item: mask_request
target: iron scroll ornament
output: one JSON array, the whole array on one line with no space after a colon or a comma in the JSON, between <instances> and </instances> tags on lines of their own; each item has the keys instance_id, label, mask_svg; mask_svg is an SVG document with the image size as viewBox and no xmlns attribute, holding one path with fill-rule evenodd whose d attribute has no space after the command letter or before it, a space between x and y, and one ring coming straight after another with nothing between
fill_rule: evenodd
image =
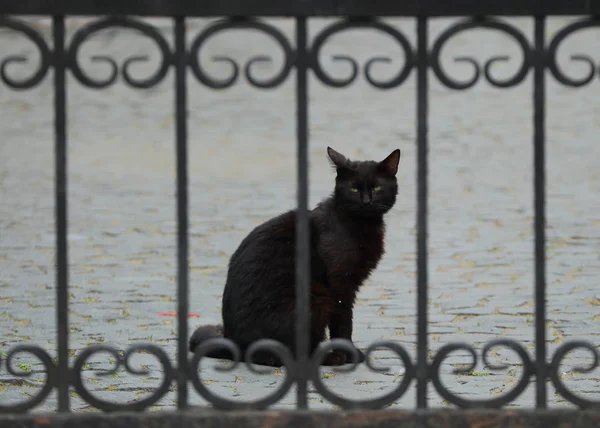
<instances>
[{"instance_id":1,"label":"iron scroll ornament","mask_svg":"<svg viewBox=\"0 0 600 428\"><path fill-rule=\"evenodd\" d=\"M189 370L190 378L197 392L204 398L217 408L230 410L265 409L281 400L302 373L306 374L313 383L316 389L323 397L331 402L344 408L355 408L376 409L391 404L404 394L415 376L415 369L410 359L408 352L398 344L393 342L375 342L366 349L366 364L371 370L379 372L388 372L390 367L375 367L369 357L376 349L387 349L392 351L400 357L405 368L405 373L402 381L394 389L383 396L370 400L352 400L346 399L330 391L320 377L319 369L326 355L334 349L348 351L353 357L354 362L346 366L335 367L335 371L350 372L356 368L358 359L357 351L352 342L344 339L335 339L331 341L322 343L316 351L309 362L308 373L294 358L290 350L282 343L269 339L260 340L252 344L248 349L244 359L249 370L259 374L270 373L273 368L259 369L250 362L257 352L266 352L277 356L282 362L286 370L284 381L270 394L257 400L251 401L231 400L217 395L204 385L199 374L199 364L206 355L217 349L225 349L229 351L233 360L226 366L215 366L215 370L222 371L232 371L239 365L241 354L239 348L232 340L221 338L214 338L204 342L196 349L191 361Z\"/></svg>"},{"instance_id":2,"label":"iron scroll ornament","mask_svg":"<svg viewBox=\"0 0 600 428\"><path fill-rule=\"evenodd\" d=\"M588 84L593 80L596 73L600 76L600 62L597 67L595 60L587 55L574 55L570 56L570 60L587 63L589 66L589 70L586 76L578 80L569 77L563 73L558 65L557 58L557 52L561 44L567 37L580 30L597 27L600 28L600 18L595 18L578 21L567 26L562 29L555 35L547 49L548 59L548 67L555 78L562 84L573 87L580 87Z\"/></svg>"},{"instance_id":3,"label":"iron scroll ornament","mask_svg":"<svg viewBox=\"0 0 600 428\"><path fill-rule=\"evenodd\" d=\"M202 359L210 352L219 349L225 349L229 351L233 360L226 366L222 367L216 366L215 371L232 371L240 364L241 351L234 342L225 338L214 338L205 341L194 351L194 355L191 360L188 372L192 383L199 394L217 408L232 410L255 409L265 409L269 406L276 403L284 397L294 383L296 374L300 370L290 350L280 342L269 339L264 339L254 342L247 350L245 356L246 365L251 372L259 374L270 373L273 368L260 369L251 363L254 355L258 352L266 352L276 356L281 360L286 370L284 381L271 394L254 401L248 401L230 400L215 394L203 384L199 372L199 365Z\"/></svg>"},{"instance_id":4,"label":"iron scroll ornament","mask_svg":"<svg viewBox=\"0 0 600 428\"><path fill-rule=\"evenodd\" d=\"M583 366L575 367L573 371L580 373L589 373L600 367L600 353L593 344L583 341L577 341L575 340L564 343L556 350L548 369L549 376L553 383L558 393L570 402L583 409L593 409L600 410L600 400L591 400L575 394L566 386L561 378L559 371L562 362L566 355L575 350L579 349L588 351L592 357L591 363L587 366Z\"/></svg>"},{"instance_id":5,"label":"iron scroll ornament","mask_svg":"<svg viewBox=\"0 0 600 428\"><path fill-rule=\"evenodd\" d=\"M350 29L365 28L374 29L389 35L401 46L405 57L404 65L392 79L385 81L379 81L372 77L372 67L378 63L391 63L391 57L375 57L368 60L364 66L365 79L373 86L379 89L389 89L401 85L408 77L415 64L415 55L405 35L396 28L377 20L368 19L358 20L349 19L337 22L325 28L315 38L309 53L310 67L320 81L329 86L340 88L348 86L356 80L359 70L359 66L356 60L349 56L343 55L333 55L333 61L344 61L350 64L352 72L348 78L332 78L323 68L320 61L320 51L329 38L336 34Z\"/></svg>"},{"instance_id":6,"label":"iron scroll ornament","mask_svg":"<svg viewBox=\"0 0 600 428\"><path fill-rule=\"evenodd\" d=\"M253 19L229 19L218 21L212 24L195 38L191 45L189 55L189 64L196 78L203 84L213 89L224 89L233 86L239 77L239 66L235 60L226 56L214 56L212 61L229 63L232 69L230 76L224 79L217 79L210 76L202 67L198 57L205 42L218 33L234 29L252 29L257 30L269 36L276 41L283 51L284 62L279 72L271 78L266 80L256 79L252 74L252 66L260 62L271 62L271 57L264 55L253 56L249 59L244 68L244 74L249 83L256 87L264 89L275 88L285 81L295 63L295 53L286 37L275 26Z\"/></svg>"},{"instance_id":7,"label":"iron scroll ornament","mask_svg":"<svg viewBox=\"0 0 600 428\"><path fill-rule=\"evenodd\" d=\"M30 77L22 80L18 80L10 77L7 69L10 64L25 63L29 60L26 57L18 55L9 55L0 62L0 79L8 86L16 90L30 89L38 85L45 77L52 63L52 54L43 37L35 30L21 21L8 17L0 16L0 28L4 27L25 35L29 40L35 44L40 54L40 63L38 68L34 74Z\"/></svg>"},{"instance_id":8,"label":"iron scroll ornament","mask_svg":"<svg viewBox=\"0 0 600 428\"><path fill-rule=\"evenodd\" d=\"M42 364L46 374L46 378L41 389L35 394L27 400L14 404L7 405L0 403L0 413L23 413L34 408L43 402L53 390L56 383L57 369L49 354L43 349L37 346L31 345L20 345L10 350L4 360L0 357L0 371L5 367L8 373L13 376L21 378L29 377L32 373L28 371L16 370L13 366L13 362L15 357L20 354L30 354L36 357Z\"/></svg>"},{"instance_id":9,"label":"iron scroll ornament","mask_svg":"<svg viewBox=\"0 0 600 428\"><path fill-rule=\"evenodd\" d=\"M440 58L443 47L450 39L459 33L472 29L481 28L496 30L509 35L517 42L523 53L523 60L521 66L513 76L504 80L495 79L491 73L492 64L502 61L509 61L509 55L494 56L487 60L483 68L483 74L488 82L497 88L506 88L518 85L525 79L532 65L533 52L525 36L513 26L497 20L488 18L477 18L462 21L445 30L436 40L430 54L430 65L434 73L441 83L452 89L463 90L470 88L476 84L480 78L482 72L481 67L474 58L465 56L455 57L454 62L467 62L473 66L474 73L471 79L467 81L458 81L449 76L441 65Z\"/></svg>"},{"instance_id":10,"label":"iron scroll ornament","mask_svg":"<svg viewBox=\"0 0 600 428\"><path fill-rule=\"evenodd\" d=\"M109 17L81 27L75 34L67 51L68 67L79 81L86 86L99 89L109 86L115 82L120 70L124 80L133 87L142 89L155 86L163 80L174 60L168 44L158 29L142 21L124 17ZM533 52L524 35L514 27L504 22L488 18L475 18L460 22L445 30L436 40L429 55L429 64L433 72L444 85L453 89L463 90L473 87L483 74L489 83L499 88L511 87L519 84L524 80L533 64ZM512 37L523 51L523 61L512 77L503 80L493 77L491 70L494 64L509 60L509 56L499 55L488 59L482 68L474 58L465 56L456 57L454 61L472 64L474 75L467 81L456 81L442 67L440 59L444 45L458 33L476 28L485 28L500 31ZM200 82L209 87L216 89L228 88L238 80L240 67L233 58L218 55L212 60L232 64L232 73L227 79L217 79L208 75L199 62L198 55L205 42L218 32L234 29L255 29L273 38L282 48L284 55L284 63L278 74L268 80L260 80L252 76L252 68L255 63L271 61L270 57L263 55L254 56L245 65L244 74L251 85L260 88L273 88L283 83L295 65L295 52L287 39L276 27L254 19L228 19L213 23L194 39L188 57L189 66ZM134 63L148 61L148 56L134 55L126 59L120 68L115 60L107 56L97 55L91 57L93 62L103 62L109 65L111 70L106 79L95 79L87 75L78 62L79 51L84 42L95 33L113 27L117 27L136 30L155 42L161 54L161 61L155 73L146 79L135 79L129 69ZM398 86L406 80L415 64L415 55L407 39L398 29L374 19L349 19L332 24L317 34L309 51L309 65L319 80L332 87L346 87L356 80L359 72L359 65L355 59L344 55L334 55L333 60L348 62L352 68L350 76L342 79L331 77L321 65L319 54L323 46L331 36L345 30L359 28L371 28L389 35L399 43L405 55L405 63L396 76L386 81L378 81L372 75L373 65L392 62L389 57L373 57L364 64L364 74L367 81L376 88L387 89ZM42 35L22 21L3 15L0 19L0 27L8 28L24 35L36 46L40 54L39 66L32 76L19 80L10 76L10 65L27 62L29 58L19 55L9 55L0 62L0 79L9 87L19 90L33 88L42 81L53 64L52 53ZM571 55L570 60L586 63L589 68L585 76L577 79L566 76L558 65L557 52L562 42L573 34L581 30L600 27L600 18L590 18L573 23L560 30L551 41L546 50L546 66L560 83L573 87L580 87L590 83L596 75L600 76L600 64L588 55Z\"/></svg>"},{"instance_id":11,"label":"iron scroll ornament","mask_svg":"<svg viewBox=\"0 0 600 428\"><path fill-rule=\"evenodd\" d=\"M135 79L128 70L133 63L149 61L147 56L132 56L125 60L121 68L122 76L125 81L134 88L147 89L160 83L165 77L172 62L172 55L168 44L160 32L154 27L141 21L125 17L109 17L86 25L79 29L74 35L67 53L68 65L76 79L85 86L97 89L101 89L109 86L115 82L119 71L119 67L114 59L104 55L96 55L91 58L93 62L103 62L110 65L111 72L108 78L101 80L96 80L87 75L78 63L78 56L79 50L84 42L95 33L113 27L137 30L155 42L161 54L161 63L155 73L146 79Z\"/></svg>"},{"instance_id":12,"label":"iron scroll ornament","mask_svg":"<svg viewBox=\"0 0 600 428\"><path fill-rule=\"evenodd\" d=\"M77 393L89 404L103 411L140 411L149 407L161 399L164 395L168 393L170 386L175 377L175 372L167 355L161 347L151 344L135 345L126 350L122 357L114 347L103 345L96 345L83 349L76 359L72 369L72 383ZM108 376L117 373L120 367L124 366L126 370L130 373L138 375L146 375L150 373L146 370L135 369L131 364L130 359L134 354L143 352L154 356L161 363L163 374L163 378L161 384L149 395L137 401L125 403L119 403L107 401L94 396L86 387L82 377L84 365L89 358L94 354L103 352L111 354L115 362L114 367L108 371L96 372L96 376Z\"/></svg>"},{"instance_id":13,"label":"iron scroll ornament","mask_svg":"<svg viewBox=\"0 0 600 428\"><path fill-rule=\"evenodd\" d=\"M402 361L405 370L402 381L395 386L392 390L382 396L366 400L362 399L352 400L344 398L330 391L321 378L319 368L326 355L333 350L341 350L351 353L354 362L348 365L334 368L337 372L351 372L358 366L358 352L351 341L344 339L334 339L328 342L321 343L314 354L312 360L312 375L311 379L316 390L326 399L334 404L346 409L379 409L391 404L403 396L412 381L416 376L416 370L407 351L402 346L395 342L389 341L375 342L368 346L365 352L365 363L370 370L377 372L388 372L391 367L378 367L374 365L370 357L377 349L385 349L394 352Z\"/></svg>"},{"instance_id":14,"label":"iron scroll ornament","mask_svg":"<svg viewBox=\"0 0 600 428\"><path fill-rule=\"evenodd\" d=\"M508 367L502 364L492 364L489 360L489 355L491 350L500 346L513 350L520 358L523 369L521 376L516 385L508 392L500 396L491 399L469 400L461 397L450 391L441 381L440 371L442 362L453 352L460 350L468 352L471 355L472 361L467 368L454 369L454 374L467 373L471 371L476 367L477 361L477 355L475 349L471 345L463 343L452 343L442 346L438 351L431 364L430 371L430 378L438 393L449 402L463 408L500 408L519 397L528 386L530 378L535 372L535 366L524 347L516 341L510 340L496 340L485 345L482 350L482 354L484 365L493 370L502 370Z\"/></svg>"}]
</instances>

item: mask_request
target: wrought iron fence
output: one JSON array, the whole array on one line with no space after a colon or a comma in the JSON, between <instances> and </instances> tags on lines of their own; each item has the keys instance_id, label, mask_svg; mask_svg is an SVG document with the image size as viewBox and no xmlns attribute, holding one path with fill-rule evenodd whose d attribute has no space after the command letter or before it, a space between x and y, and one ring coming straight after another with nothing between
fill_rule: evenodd
<instances>
[{"instance_id":1,"label":"wrought iron fence","mask_svg":"<svg viewBox=\"0 0 600 428\"><path fill-rule=\"evenodd\" d=\"M0 5L0 26L23 34L37 46L42 60L33 76L21 80L10 76L9 65L29 60L20 56L5 56L0 65L0 76L5 86L20 90L32 88L43 81L51 67L54 71L54 96L56 239L56 303L58 358L56 363L44 349L34 345L16 346L0 363L0 367L16 377L24 375L11 364L18 354L30 353L42 361L48 378L36 395L17 405L0 404L0 413L24 413L38 406L55 388L58 392L58 411L69 412L70 387L92 406L105 411L144 410L163 397L174 382L177 386L178 408L188 408L188 383L217 408L226 409L263 409L277 402L296 384L298 409L307 409L307 382L312 382L319 393L331 402L347 409L380 409L399 399L414 382L417 387L417 409L427 408L427 390L430 383L443 398L461 408L500 408L519 397L534 378L537 408L546 408L548 380L562 397L583 409L600 409L600 402L572 393L561 379L558 369L565 355L576 349L587 349L593 356L592 364L577 369L587 373L598 367L600 356L594 344L583 341L566 342L552 356L548 355L546 341L545 172L545 81L548 72L563 85L574 87L588 85L600 75L597 59L582 55L570 57L589 66L588 75L578 79L570 77L558 66L557 51L563 41L575 32L600 25L600 2L552 1L457 2L451 6L443 2L427 1L406 4L360 1L318 2L312 1L284 2L166 2L46 2L1 0ZM234 344L224 339L216 340L190 356L188 352L188 183L187 70L201 83L216 90L233 86L242 73L250 84L261 89L279 87L295 69L297 121L297 261L296 276L297 318L296 323L297 359L282 345L268 339L257 343L247 351L268 350L282 359L288 371L284 381L274 393L251 403L231 400L215 395L202 383L197 370L202 357L214 347L226 347L240 357ZM326 86L344 88L358 79L362 69L365 79L374 87L384 90L400 86L412 73L416 73L418 206L417 217L417 359L413 361L406 350L396 342L377 342L367 348L367 356L375 349L387 348L397 354L407 369L402 381L383 397L354 401L335 394L326 387L319 375L319 362L333 348L351 349L351 344L338 339L322 345L312 359L308 354L309 300L308 139L308 75L310 71ZM460 349L472 355L473 365L456 372L471 371L478 357L473 346L456 342L442 347L431 360L428 356L428 95L430 70L448 89L463 90L473 87L482 78L499 89L518 85L533 71L533 123L535 239L535 354L533 358L521 343L506 339L493 341L482 348L483 361L493 369L503 369L488 362L490 349L503 347L513 350L519 357L524 368L520 379L509 392L497 397L477 400L463 398L447 388L440 380L440 368L450 353ZM84 86L101 89L112 85L120 75L132 87L143 89L158 85L172 68L175 72L175 102L177 173L177 234L178 358L174 366L161 348L152 344L133 346L122 355L109 346L99 345L84 349L69 368L69 297L67 135L66 75L68 70ZM101 351L111 353L115 360L133 374L141 374L129 365L130 357L141 350L154 355L162 365L164 380L151 395L132 403L111 403L93 395L82 381L82 367L91 355ZM93 57L110 65L112 72L106 80L89 77L78 63L78 51L85 40L97 31L114 27L135 29L156 43L162 57L156 72L144 80L131 76L130 65L148 58L133 55L120 65L108 56ZM332 77L321 65L319 51L335 33L354 28L370 28L391 36L402 48L405 58L403 67L390 80L378 80L370 73L374 64L390 62L388 57L373 57L362 66L352 57L338 56L333 59L348 63L352 74L344 79ZM232 74L220 80L209 75L198 61L198 53L211 36L230 29L255 29L273 38L282 49L285 58L279 72L271 79L258 79L253 72L254 65L271 59L256 55L243 66L225 55L214 59L231 64ZM474 73L468 81L457 81L443 69L439 56L445 44L456 34L476 28L494 29L513 38L522 50L523 62L509 79L497 79L490 70L508 57L495 55L481 65L469 56L454 59L471 64ZM373 16L412 16L417 24L417 46L412 46L404 33ZM429 18L442 15L472 15L445 30L429 47L428 28ZM52 15L52 48L33 27L11 14ZM156 28L143 21L126 15L168 16L173 18L174 50ZM185 21L188 16L227 16L205 28L187 47ZM69 46L65 46L65 18L77 14L108 15L78 29ZM545 40L545 17L560 14L580 15L580 19L560 30L551 40ZM292 44L277 28L253 16L292 16L295 20L295 39ZM341 16L340 20L322 30L309 46L307 38L307 20L312 16ZM494 15L532 16L535 24L533 45L519 29ZM366 364L373 370L381 370L367 359Z\"/></svg>"}]
</instances>

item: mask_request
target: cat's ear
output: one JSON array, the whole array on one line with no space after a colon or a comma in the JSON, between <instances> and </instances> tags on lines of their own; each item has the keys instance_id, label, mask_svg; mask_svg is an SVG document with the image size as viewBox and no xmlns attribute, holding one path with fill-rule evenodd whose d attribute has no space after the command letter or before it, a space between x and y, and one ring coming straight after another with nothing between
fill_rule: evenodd
<instances>
[{"instance_id":1,"label":"cat's ear","mask_svg":"<svg viewBox=\"0 0 600 428\"><path fill-rule=\"evenodd\" d=\"M401 155L401 151L398 149L396 149L385 159L379 163L379 167L388 174L392 176L397 175L398 167Z\"/></svg>"},{"instance_id":2,"label":"cat's ear","mask_svg":"<svg viewBox=\"0 0 600 428\"><path fill-rule=\"evenodd\" d=\"M332 147L327 147L327 150L328 156L333 165L338 168L343 168L347 166L348 160L345 156L331 148Z\"/></svg>"}]
</instances>

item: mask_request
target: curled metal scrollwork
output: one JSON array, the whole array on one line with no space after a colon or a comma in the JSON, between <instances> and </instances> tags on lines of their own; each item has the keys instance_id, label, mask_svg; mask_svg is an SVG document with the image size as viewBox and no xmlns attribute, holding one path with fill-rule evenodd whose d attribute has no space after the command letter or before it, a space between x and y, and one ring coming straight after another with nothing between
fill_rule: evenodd
<instances>
[{"instance_id":1,"label":"curled metal scrollwork","mask_svg":"<svg viewBox=\"0 0 600 428\"><path fill-rule=\"evenodd\" d=\"M240 362L241 352L233 341L223 338L214 338L205 341L198 346L190 363L189 375L193 385L199 394L217 408L224 409L264 409L273 404L277 403L287 393L294 382L293 375L298 369L291 351L281 343L270 339L264 339L254 342L246 351L244 361L251 372L259 374L269 373L273 369L260 369L252 364L253 358L258 352L271 354L279 359L287 370L284 380L271 394L253 401L247 401L229 400L214 393L204 385L199 373L199 364L206 355L218 349L226 349L231 353L232 359L231 363L224 367L215 366L215 370L222 371L230 371L235 369Z\"/></svg>"},{"instance_id":2,"label":"curled metal scrollwork","mask_svg":"<svg viewBox=\"0 0 600 428\"><path fill-rule=\"evenodd\" d=\"M170 362L168 357L161 347L149 344L133 346L126 350L122 357L116 349L112 347L104 345L97 345L84 349L78 356L72 369L73 375L73 385L77 393L88 403L101 410L108 411L129 411L142 410L150 406L159 400L167 393L174 378L174 370ZM120 367L124 364L125 369L130 373L138 375L146 375L150 373L146 370L138 369L131 365L131 359L133 355L141 352L153 355L160 363L163 369L163 379L161 384L149 395L140 400L124 404L106 401L95 396L86 388L82 376L84 365L93 354L100 353L108 353L114 358L115 362L114 367L107 371L96 372L96 376L108 376L117 373Z\"/></svg>"},{"instance_id":3,"label":"curled metal scrollwork","mask_svg":"<svg viewBox=\"0 0 600 428\"><path fill-rule=\"evenodd\" d=\"M472 360L468 367L453 370L455 374L467 373L475 369L477 362L477 353L471 345L459 343L453 344L448 344L439 349L432 362L430 376L431 380L439 394L445 399L451 403L463 408L499 408L509 403L517 398L528 386L530 377L535 373L535 367L524 347L516 341L508 340L496 340L485 345L482 350L482 354L484 365L493 370L503 370L509 366L502 364L492 364L489 360L489 354L491 350L497 347L503 347L508 348L515 352L521 359L523 371L520 378L515 386L508 392L498 397L486 400L470 400L462 398L452 392L441 382L440 373L441 365L448 355L456 351L467 351L471 356Z\"/></svg>"},{"instance_id":4,"label":"curled metal scrollwork","mask_svg":"<svg viewBox=\"0 0 600 428\"><path fill-rule=\"evenodd\" d=\"M415 375L415 369L410 359L408 352L400 345L392 341L375 342L368 347L365 353L365 363L372 371L381 372L388 372L391 367L379 367L374 365L370 358L374 351L381 349L391 350L402 360L405 370L402 381L391 391L382 396L367 400L362 399L358 400L353 400L342 397L330 391L324 383L320 375L319 369L327 354L334 350L340 350L348 352L353 356L353 363L347 366L337 367L333 370L347 372L356 369L358 358L358 352L350 340L340 339L333 339L332 341L323 343L317 349L313 355L312 364L312 381L317 391L325 398L334 404L347 408L378 409L390 404L399 399L406 391Z\"/></svg>"},{"instance_id":5,"label":"curled metal scrollwork","mask_svg":"<svg viewBox=\"0 0 600 428\"><path fill-rule=\"evenodd\" d=\"M31 77L21 80L15 79L10 77L7 69L10 64L23 63L28 62L28 58L20 55L9 55L0 62L0 77L5 84L14 89L29 89L34 87L42 81L47 73L52 62L52 54L43 37L36 31L21 21L7 17L0 16L0 27L8 28L24 35L35 44L39 51L40 55L40 64L37 70Z\"/></svg>"},{"instance_id":6,"label":"curled metal scrollwork","mask_svg":"<svg viewBox=\"0 0 600 428\"><path fill-rule=\"evenodd\" d=\"M31 376L31 372L28 371L18 370L13 367L13 361L16 356L20 354L30 354L36 357L43 364L46 374L46 378L44 383L40 390L29 399L20 403L7 405L0 403L0 413L14 413L25 412L34 408L45 400L47 396L51 393L54 387L56 378L56 367L48 353L40 347L29 345L22 345L14 348L10 351L4 361L7 372L12 375L17 377L24 378ZM3 362L0 356L0 368L2 370Z\"/></svg>"},{"instance_id":7,"label":"curled metal scrollwork","mask_svg":"<svg viewBox=\"0 0 600 428\"><path fill-rule=\"evenodd\" d=\"M219 32L234 29L252 29L257 30L273 38L279 45L283 51L284 64L278 74L267 80L259 80L252 76L252 65L262 62L271 62L271 57L263 55L255 56L249 59L244 68L245 77L251 85L264 89L277 87L287 78L294 63L295 54L287 38L274 26L255 20L240 20L233 19L217 21L211 25L197 36L191 45L189 57L190 66L194 74L201 83L213 89L223 89L234 85L239 75L239 67L234 59L224 56L213 56L213 61L230 63L232 71L229 77L224 79L216 79L208 75L200 64L198 57L205 42Z\"/></svg>"},{"instance_id":8,"label":"curled metal scrollwork","mask_svg":"<svg viewBox=\"0 0 600 428\"><path fill-rule=\"evenodd\" d=\"M600 410L600 400L590 400L574 394L564 383L560 376L559 370L562 362L566 355L575 350L579 349L589 351L592 357L591 363L587 366L583 366L575 367L573 371L581 373L589 373L600 367L600 354L596 348L590 343L583 341L571 341L563 344L557 349L549 366L549 376L559 394L572 403L582 408L588 408Z\"/></svg>"},{"instance_id":9,"label":"curled metal scrollwork","mask_svg":"<svg viewBox=\"0 0 600 428\"><path fill-rule=\"evenodd\" d=\"M583 29L596 27L600 28L600 19L588 19L576 22L567 26L559 31L552 40L548 48L548 66L551 72L558 81L563 84L574 87L584 86L592 81L597 71L595 60L587 55L574 55L570 56L571 61L585 62L589 66L589 70L586 76L578 80L570 78L564 74L558 66L557 57L557 52L560 45L567 37L576 32ZM598 72L600 76L600 63L598 66Z\"/></svg>"},{"instance_id":10,"label":"curled metal scrollwork","mask_svg":"<svg viewBox=\"0 0 600 428\"><path fill-rule=\"evenodd\" d=\"M472 65L474 73L471 79L467 81L458 81L450 77L444 70L440 62L441 52L444 46L452 37L461 32L472 29L479 28L498 30L511 36L521 48L523 53L523 61L518 71L510 78L503 80L494 78L491 73L491 69L494 63L510 60L508 56L494 56L487 60L483 68L483 73L487 81L494 86L501 88L505 88L518 85L524 80L532 64L532 50L525 36L518 30L514 27L505 23L495 20L486 18L463 21L450 27L441 34L434 44L430 56L430 61L431 67L438 79L447 87L458 90L462 90L470 88L476 84L480 77L481 73L481 67L474 58L463 56L454 58L454 62L465 62Z\"/></svg>"},{"instance_id":11,"label":"curled metal scrollwork","mask_svg":"<svg viewBox=\"0 0 600 428\"><path fill-rule=\"evenodd\" d=\"M162 35L155 27L140 21L125 17L110 17L92 23L81 28L75 33L68 51L68 64L74 76L84 85L98 89L109 86L115 82L118 74L119 67L113 58L103 55L96 55L91 57L92 61L106 63L111 67L111 72L108 78L101 80L96 80L86 75L78 63L78 53L81 46L90 36L99 31L113 27L118 27L137 30L155 42L161 54L162 58L159 68L153 75L145 79L137 79L132 76L129 70L133 63L149 61L147 56L132 56L125 60L122 67L122 77L130 85L136 88L149 88L161 82L166 75L172 62L172 56L168 44Z\"/></svg>"},{"instance_id":12,"label":"curled metal scrollwork","mask_svg":"<svg viewBox=\"0 0 600 428\"><path fill-rule=\"evenodd\" d=\"M317 77L325 84L334 87L345 87L354 82L358 75L359 70L359 66L356 60L351 57L344 55L336 55L331 58L335 61L343 61L348 63L352 70L350 76L346 78L333 78L324 70L320 62L320 52L323 46L329 38L335 34L349 29L364 28L368 28L377 30L389 35L400 44L405 55L405 62L403 67L392 79L385 81L380 81L372 77L371 71L374 65L378 63L390 63L392 58L384 57L376 57L372 58L365 63L364 70L364 74L367 81L373 86L380 89L389 89L400 85L406 80L415 64L415 56L409 42L402 32L391 26L376 20L347 20L335 23L322 30L315 38L309 55L311 67Z\"/></svg>"}]
</instances>

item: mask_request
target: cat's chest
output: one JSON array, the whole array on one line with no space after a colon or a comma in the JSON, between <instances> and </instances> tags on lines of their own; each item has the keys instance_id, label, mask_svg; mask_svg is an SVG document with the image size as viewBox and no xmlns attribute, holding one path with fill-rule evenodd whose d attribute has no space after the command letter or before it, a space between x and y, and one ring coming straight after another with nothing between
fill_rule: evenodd
<instances>
[{"instance_id":1,"label":"cat's chest","mask_svg":"<svg viewBox=\"0 0 600 428\"><path fill-rule=\"evenodd\" d=\"M384 233L383 228L377 228L369 232L340 234L329 236L322 241L321 252L327 266L328 275L333 282L343 281L344 282L353 282L357 286L361 284L377 266L384 252Z\"/></svg>"}]
</instances>

